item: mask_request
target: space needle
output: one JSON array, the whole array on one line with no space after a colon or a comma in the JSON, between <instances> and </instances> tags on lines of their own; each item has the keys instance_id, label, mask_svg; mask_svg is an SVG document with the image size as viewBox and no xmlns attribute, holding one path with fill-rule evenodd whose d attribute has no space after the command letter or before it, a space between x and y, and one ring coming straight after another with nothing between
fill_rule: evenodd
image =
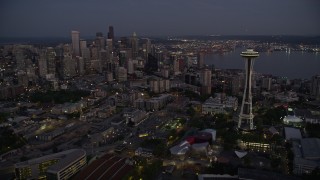
<instances>
[{"instance_id":1,"label":"space needle","mask_svg":"<svg viewBox=\"0 0 320 180\"><path fill-rule=\"evenodd\" d=\"M259 56L259 53L255 51L252 49L247 49L247 50L241 53L240 55L245 59L246 77L244 91L242 102L241 109L239 116L238 125L238 129L248 129L248 123L249 125L249 130L254 130L253 121L254 116L252 112L252 102L251 83L251 78L253 69L254 59L255 58Z\"/></svg>"}]
</instances>

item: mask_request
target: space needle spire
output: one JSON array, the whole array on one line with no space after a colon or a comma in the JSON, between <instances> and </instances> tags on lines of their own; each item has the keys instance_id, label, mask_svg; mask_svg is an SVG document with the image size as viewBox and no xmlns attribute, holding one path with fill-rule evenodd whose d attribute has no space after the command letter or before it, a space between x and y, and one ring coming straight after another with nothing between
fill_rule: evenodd
<instances>
[{"instance_id":1,"label":"space needle spire","mask_svg":"<svg viewBox=\"0 0 320 180\"><path fill-rule=\"evenodd\" d=\"M239 113L238 128L241 129L245 129L254 130L253 121L254 116L252 112L252 103L251 82L252 73L253 69L254 59L255 58L259 56L259 55L260 54L252 49L248 49L240 54L245 60L245 65L246 75L244 91L241 108L240 115ZM248 125L249 123L249 127L248 129Z\"/></svg>"}]
</instances>

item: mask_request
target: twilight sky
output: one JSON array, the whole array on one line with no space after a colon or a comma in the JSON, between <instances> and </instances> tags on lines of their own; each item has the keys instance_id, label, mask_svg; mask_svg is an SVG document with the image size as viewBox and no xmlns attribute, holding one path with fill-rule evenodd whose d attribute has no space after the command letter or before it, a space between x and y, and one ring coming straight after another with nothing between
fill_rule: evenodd
<instances>
[{"instance_id":1,"label":"twilight sky","mask_svg":"<svg viewBox=\"0 0 320 180\"><path fill-rule=\"evenodd\" d=\"M140 35L208 35L212 34L231 35L320 35L320 0L0 0L0 37L69 37L71 29L80 31L80 36L94 36L96 32L102 31L106 36L109 24L114 26L116 36L131 35L133 31Z\"/></svg>"}]
</instances>

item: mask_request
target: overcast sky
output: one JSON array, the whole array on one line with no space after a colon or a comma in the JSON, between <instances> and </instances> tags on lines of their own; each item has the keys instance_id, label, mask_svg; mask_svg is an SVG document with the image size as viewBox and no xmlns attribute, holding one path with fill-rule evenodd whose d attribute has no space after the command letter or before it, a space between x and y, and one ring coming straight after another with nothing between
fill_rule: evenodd
<instances>
[{"instance_id":1,"label":"overcast sky","mask_svg":"<svg viewBox=\"0 0 320 180\"><path fill-rule=\"evenodd\" d=\"M109 25L113 24L116 36L120 36L131 35L134 31L139 35L151 36L154 35L209 35L213 34L230 35L320 35L320 0L0 0L0 37L69 37L71 29L80 31L80 36L94 36L96 32L100 32L107 33Z\"/></svg>"}]
</instances>

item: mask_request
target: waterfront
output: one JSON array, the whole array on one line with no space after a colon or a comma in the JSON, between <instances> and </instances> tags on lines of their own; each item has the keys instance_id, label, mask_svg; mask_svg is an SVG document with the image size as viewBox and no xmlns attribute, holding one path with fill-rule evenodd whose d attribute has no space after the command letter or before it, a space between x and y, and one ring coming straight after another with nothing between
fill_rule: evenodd
<instances>
[{"instance_id":1,"label":"waterfront","mask_svg":"<svg viewBox=\"0 0 320 180\"><path fill-rule=\"evenodd\" d=\"M286 77L290 79L300 78L301 79L310 79L313 75L320 74L320 54L300 51L292 51L290 52L280 51L269 52L260 52L260 56L256 60L254 64L254 70L259 73L266 74L271 74L275 76L279 76ZM229 69L244 69L245 64L240 55L241 51L243 51L246 49L238 48L233 51L223 54L210 54L206 55L205 59L205 63L209 65L213 64L216 68Z\"/></svg>"}]
</instances>

